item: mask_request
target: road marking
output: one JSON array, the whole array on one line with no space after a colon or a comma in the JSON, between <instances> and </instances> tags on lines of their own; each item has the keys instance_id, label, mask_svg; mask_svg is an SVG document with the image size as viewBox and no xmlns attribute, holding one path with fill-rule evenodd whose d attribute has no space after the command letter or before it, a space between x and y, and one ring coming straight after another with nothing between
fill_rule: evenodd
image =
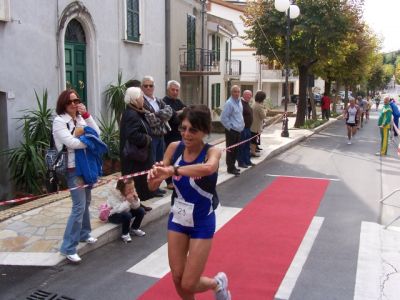
<instances>
[{"instance_id":1,"label":"road marking","mask_svg":"<svg viewBox=\"0 0 400 300\"><path fill-rule=\"evenodd\" d=\"M167 274L170 270L168 262L167 245L166 243L152 253L141 261L127 270L127 272L133 273L150 277L157 278L161 278ZM236 208L219 206L216 212L216 232L221 228L227 223L239 212L240 212L241 208Z\"/></svg>"},{"instance_id":2,"label":"road marking","mask_svg":"<svg viewBox=\"0 0 400 300\"><path fill-rule=\"evenodd\" d=\"M337 178L333 178L315 177L297 176L284 175L274 174L265 174L265 176L276 177L283 177L294 178L311 179L327 180L334 181L339 181L341 180Z\"/></svg>"},{"instance_id":3,"label":"road marking","mask_svg":"<svg viewBox=\"0 0 400 300\"><path fill-rule=\"evenodd\" d=\"M314 242L324 221L324 217L314 217L309 227L289 268L276 294L275 293L275 298L288 300L292 292L299 276L310 252Z\"/></svg>"},{"instance_id":4,"label":"road marking","mask_svg":"<svg viewBox=\"0 0 400 300\"><path fill-rule=\"evenodd\" d=\"M354 296L354 300L377 299L398 299L400 292L400 258L398 254L400 247L400 231L385 230L382 225L370 222L362 222L361 227L356 279Z\"/></svg>"}]
</instances>

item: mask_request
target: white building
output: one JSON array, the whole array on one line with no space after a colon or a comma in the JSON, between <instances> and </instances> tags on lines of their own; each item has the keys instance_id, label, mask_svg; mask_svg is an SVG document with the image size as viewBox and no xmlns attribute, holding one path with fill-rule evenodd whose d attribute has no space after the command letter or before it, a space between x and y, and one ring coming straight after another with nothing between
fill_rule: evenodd
<instances>
[{"instance_id":1,"label":"white building","mask_svg":"<svg viewBox=\"0 0 400 300\"><path fill-rule=\"evenodd\" d=\"M49 106L54 108L59 94L68 85L74 87L86 102L90 113L96 117L106 110L104 91L110 83L115 83L119 72L122 72L124 81L131 78L140 79L145 75L152 75L156 80L156 95L165 95L165 1L153 0L102 1L94 0L71 1L67 0L48 0L20 1L0 0L0 143L1 149L17 146L21 136L15 118L22 116L22 109L36 109L34 89L41 95L43 89L47 89L49 94ZM0 197L6 180L3 175L0 179ZM3 158L2 165L7 165Z\"/></svg>"},{"instance_id":2,"label":"white building","mask_svg":"<svg viewBox=\"0 0 400 300\"><path fill-rule=\"evenodd\" d=\"M232 21L238 31L238 36L232 41L232 59L239 59L242 63L241 77L232 83L240 85L242 90L252 90L254 94L257 90L261 90L265 92L267 96L271 101L273 105L277 106L281 104L282 97L284 96L284 87L285 79L279 66L273 62L269 64L263 64L263 58L256 55L256 49L249 47L248 42L244 38L246 29L243 22L242 18L245 11L245 6L247 1L235 1L209 0L209 9L210 13L215 15ZM289 78L290 90L292 94L298 93L298 78L290 76Z\"/></svg>"}]
</instances>

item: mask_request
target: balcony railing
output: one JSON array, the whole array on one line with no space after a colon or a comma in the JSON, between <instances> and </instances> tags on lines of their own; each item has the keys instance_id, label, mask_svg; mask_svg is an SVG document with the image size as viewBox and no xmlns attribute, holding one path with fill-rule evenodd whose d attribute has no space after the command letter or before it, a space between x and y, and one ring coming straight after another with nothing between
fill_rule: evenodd
<instances>
[{"instance_id":1,"label":"balcony railing","mask_svg":"<svg viewBox=\"0 0 400 300\"><path fill-rule=\"evenodd\" d=\"M239 77L241 74L241 60L229 60L225 61L225 74L229 76L235 77Z\"/></svg>"},{"instance_id":2,"label":"balcony railing","mask_svg":"<svg viewBox=\"0 0 400 300\"><path fill-rule=\"evenodd\" d=\"M181 48L180 51L179 62L180 60L180 69L181 75L220 75L220 63L218 60L217 52L210 50L198 48L193 49Z\"/></svg>"}]
</instances>

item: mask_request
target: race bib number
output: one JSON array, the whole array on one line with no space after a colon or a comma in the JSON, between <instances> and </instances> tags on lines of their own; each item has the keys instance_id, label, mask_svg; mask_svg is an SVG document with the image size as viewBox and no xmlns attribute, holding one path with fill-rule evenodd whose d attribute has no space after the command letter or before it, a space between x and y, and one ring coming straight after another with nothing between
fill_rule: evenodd
<instances>
[{"instance_id":1,"label":"race bib number","mask_svg":"<svg viewBox=\"0 0 400 300\"><path fill-rule=\"evenodd\" d=\"M183 199L179 198L175 198L174 203L174 204L171 211L172 211L173 215L172 222L179 224L183 226L192 227L194 227L193 215L194 205L193 203L189 203L187 202Z\"/></svg>"}]
</instances>

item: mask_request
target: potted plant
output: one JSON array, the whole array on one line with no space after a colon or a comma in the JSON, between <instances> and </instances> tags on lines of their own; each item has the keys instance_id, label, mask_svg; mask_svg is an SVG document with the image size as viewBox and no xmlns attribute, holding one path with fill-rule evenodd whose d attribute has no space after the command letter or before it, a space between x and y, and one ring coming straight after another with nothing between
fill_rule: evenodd
<instances>
[{"instance_id":1,"label":"potted plant","mask_svg":"<svg viewBox=\"0 0 400 300\"><path fill-rule=\"evenodd\" d=\"M116 125L116 119L113 113L110 119L105 119L102 115L99 123L101 132L100 136L102 140L108 147L108 151L104 154L103 159L103 174L108 175L120 171L120 140L118 127Z\"/></svg>"},{"instance_id":2,"label":"potted plant","mask_svg":"<svg viewBox=\"0 0 400 300\"><path fill-rule=\"evenodd\" d=\"M122 74L120 71L118 74L118 79L117 84L110 84L108 88L107 88L105 92L106 96L106 102L107 100L109 106L113 112L115 116L116 122L118 123L118 127L120 126L120 122L122 114L125 110L125 106L124 97L126 89L126 84L122 82Z\"/></svg>"}]
</instances>

